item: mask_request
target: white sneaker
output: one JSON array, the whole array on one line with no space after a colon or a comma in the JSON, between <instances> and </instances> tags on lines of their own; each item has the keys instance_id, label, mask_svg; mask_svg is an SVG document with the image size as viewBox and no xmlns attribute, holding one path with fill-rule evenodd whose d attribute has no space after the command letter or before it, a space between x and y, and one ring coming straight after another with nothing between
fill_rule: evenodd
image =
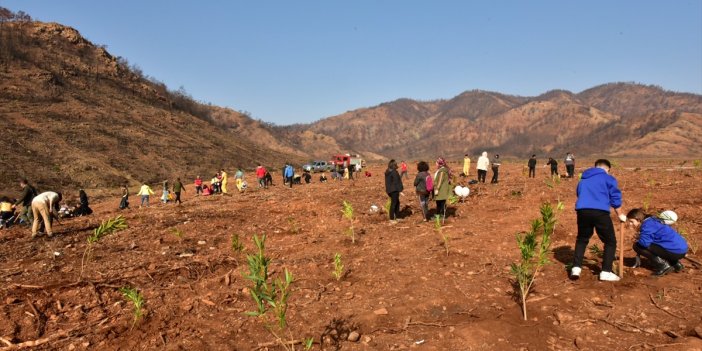
<instances>
[{"instance_id":1,"label":"white sneaker","mask_svg":"<svg viewBox=\"0 0 702 351\"><path fill-rule=\"evenodd\" d=\"M570 279L575 280L579 279L580 275L582 270L581 267L572 267L571 270L570 275Z\"/></svg>"},{"instance_id":2,"label":"white sneaker","mask_svg":"<svg viewBox=\"0 0 702 351\"><path fill-rule=\"evenodd\" d=\"M612 272L608 272L602 271L599 275L599 280L602 281L619 281L620 279L621 278Z\"/></svg>"}]
</instances>

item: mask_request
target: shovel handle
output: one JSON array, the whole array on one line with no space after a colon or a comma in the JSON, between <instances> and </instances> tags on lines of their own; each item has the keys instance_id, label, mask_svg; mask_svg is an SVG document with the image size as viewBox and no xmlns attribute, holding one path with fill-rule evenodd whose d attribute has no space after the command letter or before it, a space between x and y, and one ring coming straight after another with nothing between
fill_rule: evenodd
<instances>
[{"instance_id":1,"label":"shovel handle","mask_svg":"<svg viewBox=\"0 0 702 351\"><path fill-rule=\"evenodd\" d=\"M620 278L624 278L624 266L623 261L624 255L623 257L624 239L625 224L624 222L620 222L620 228L619 233L620 231L619 240L619 274Z\"/></svg>"}]
</instances>

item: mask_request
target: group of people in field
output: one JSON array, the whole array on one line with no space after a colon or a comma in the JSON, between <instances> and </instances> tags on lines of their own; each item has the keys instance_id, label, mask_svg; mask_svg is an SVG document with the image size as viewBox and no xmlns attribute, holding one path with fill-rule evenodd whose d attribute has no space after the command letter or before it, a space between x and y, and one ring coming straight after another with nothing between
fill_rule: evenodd
<instances>
[{"instance_id":1,"label":"group of people in field","mask_svg":"<svg viewBox=\"0 0 702 351\"><path fill-rule=\"evenodd\" d=\"M35 186L31 185L25 177L19 180L21 192L18 198L12 199L6 196L0 197L0 229L6 229L16 224L19 225L31 226L32 238L45 234L50 238L53 234L53 229L52 224L55 219L91 215L93 212L89 205L89 200L87 194L83 189L79 189L78 196L78 202L73 205L66 204L60 205L64 195L60 192L49 191L39 192Z\"/></svg>"},{"instance_id":2,"label":"group of people in field","mask_svg":"<svg viewBox=\"0 0 702 351\"><path fill-rule=\"evenodd\" d=\"M646 214L641 208L635 208L624 214L622 207L622 194L614 177L610 175L611 163L605 159L599 159L589 168L582 172L576 189L577 199L575 206L577 221L577 232L573 260L569 273L570 279L577 280L581 275L584 255L591 237L595 232L604 245L602 267L599 273L599 281L617 281L621 278L613 272L613 265L617 244L614 225L609 212L613 209L618 220L635 229L639 237L633 247L637 255L634 267L641 266L641 257L646 258L654 270L654 276L662 276L672 271L679 272L684 268L680 260L685 257L688 247L686 240L669 225L677 221L677 215L671 211L666 211L659 215ZM422 221L430 221L429 205L432 199L436 202L435 216L446 217L446 202L451 195L456 179L444 158L440 157L435 162L436 169L432 174L428 163L420 160L416 166L417 172L413 184L422 214ZM389 198L389 220L393 224L400 220L400 197L403 193L404 187L402 179L407 177L407 164L403 161L399 164L394 160L390 160L385 173L385 190ZM497 154L490 161L487 156L487 152L483 152L476 165L479 180L472 180L469 184L484 183L488 166L492 165L493 175L492 183L498 183L500 160ZM575 173L575 156L569 152L565 156L566 173L568 178L573 178ZM532 155L527 164L529 171L528 177L535 178L536 155ZM467 154L464 159L462 176L466 177L470 176L470 159ZM557 163L552 157L546 165L551 167L551 174L558 176Z\"/></svg>"},{"instance_id":3,"label":"group of people in field","mask_svg":"<svg viewBox=\"0 0 702 351\"><path fill-rule=\"evenodd\" d=\"M654 267L654 275L661 276L673 271L678 272L684 269L680 260L685 257L688 247L686 240L670 226L677 220L677 215L667 210L665 216L648 214L637 207L624 214L622 207L622 194L614 177L610 175L611 163L605 159L598 159L593 166L583 171L576 189L577 234L572 265L569 272L570 279L579 279L582 273L583 258L590 239L595 232L604 245L602 267L598 278L603 281L617 281L621 278L612 271L617 244L614 225L609 212L613 209L618 220L638 230L638 238L633 248L637 254L634 266L640 266L642 256ZM61 205L63 194L51 191L40 192L25 179L20 179L19 184L22 191L17 199L0 197L0 228L8 228L14 224L31 225L32 238L44 234L53 236L52 225L54 219L92 214L88 197L83 189L79 190L79 202L75 206ZM430 202L435 201L434 216L446 219L447 202L455 190L457 179L444 158L440 157L434 162L435 170L431 172L429 163L420 160L416 165L417 173L412 183L421 209L423 221L430 221ZM392 224L400 220L400 198L404 190L403 179L409 178L408 166L405 161L390 160L385 171L385 190L389 199L389 218ZM194 181L196 196L228 195L228 173L223 169L214 175L208 184L198 175ZM483 152L476 164L478 180L470 180L469 184L484 183L489 165L493 172L491 183L498 183L500 160L498 153L488 160L487 152ZM162 182L161 202L181 204L181 194L186 189L179 177L170 186L167 180ZM312 180L309 171L296 175L293 165L287 162L282 169L283 185L290 187L297 183L308 183ZM255 171L259 188L265 189L273 185L273 178L265 167L259 164ZM140 205L148 207L150 198L155 193L148 184L144 183L137 194L141 200ZM575 171L575 157L569 151L565 158L567 177L573 178ZM239 168L234 177L237 190L242 193L247 187L243 170ZM121 188L122 194L119 209L129 208L129 191L126 184ZM465 155L461 176L465 178L470 176L471 159ZM530 178L535 178L536 156L532 155L527 163ZM557 163L552 157L545 166L551 166L551 175L558 175ZM343 165L349 179L354 179L348 165ZM327 182L326 176L323 172L319 182ZM339 168L332 177L340 180Z\"/></svg>"}]
</instances>

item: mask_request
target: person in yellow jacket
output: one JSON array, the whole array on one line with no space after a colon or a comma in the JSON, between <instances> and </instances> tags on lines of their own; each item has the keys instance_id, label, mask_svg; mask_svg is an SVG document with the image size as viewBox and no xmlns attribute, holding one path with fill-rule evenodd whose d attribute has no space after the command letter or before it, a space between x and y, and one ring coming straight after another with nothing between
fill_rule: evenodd
<instances>
[{"instance_id":1,"label":"person in yellow jacket","mask_svg":"<svg viewBox=\"0 0 702 351\"><path fill-rule=\"evenodd\" d=\"M224 169L221 169L221 188L222 194L227 194L227 188L228 176Z\"/></svg>"},{"instance_id":2,"label":"person in yellow jacket","mask_svg":"<svg viewBox=\"0 0 702 351\"><path fill-rule=\"evenodd\" d=\"M464 158L463 171L464 176L468 177L470 172L469 173L470 168L471 160L468 155L469 154L465 154Z\"/></svg>"},{"instance_id":3,"label":"person in yellow jacket","mask_svg":"<svg viewBox=\"0 0 702 351\"><path fill-rule=\"evenodd\" d=\"M144 183L141 187L139 193L138 191L137 196L141 196L141 203L140 207L145 205L146 203L146 207L149 207L149 201L150 195L153 195L154 193L150 187L150 186Z\"/></svg>"}]
</instances>

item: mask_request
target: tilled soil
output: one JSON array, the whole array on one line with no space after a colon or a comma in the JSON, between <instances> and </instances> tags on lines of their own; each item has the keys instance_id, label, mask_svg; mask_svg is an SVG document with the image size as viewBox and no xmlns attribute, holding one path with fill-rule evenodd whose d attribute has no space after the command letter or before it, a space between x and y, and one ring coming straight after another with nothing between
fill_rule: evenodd
<instances>
[{"instance_id":1,"label":"tilled soil","mask_svg":"<svg viewBox=\"0 0 702 351\"><path fill-rule=\"evenodd\" d=\"M702 266L685 259L685 270L659 278L650 277L650 267L627 268L622 282L598 282L600 260L591 251L580 281L569 281L564 267L571 261L576 234L574 206L576 180L549 181L546 168L539 168L535 180L524 177L522 163L502 165L500 184L471 185L471 196L451 207L442 231L449 236L449 255L433 223L422 222L410 178L401 201L404 219L391 225L382 209L386 201L381 166L371 167L372 177L350 181L308 184L285 188L279 183L267 190L252 188L242 195L197 197L189 185L182 205L160 204L154 195L149 208L138 208L138 199L132 195L130 210L117 211L118 197L95 204L93 216L67 219L56 225L54 237L31 239L29 230L18 226L0 232L0 269L2 309L0 316L0 350L26 346L41 350L93 349L98 350L225 350L286 349L277 340L292 341L314 338L312 349L375 350L635 350L652 349L689 350L702 349ZM702 211L702 170L675 166L665 162L627 160L613 170L624 193L625 208L673 209L681 216L676 227L690 236L690 245L702 251L701 221L697 217ZM551 262L539 273L528 301L528 320L523 320L509 267L520 256L514 234L528 229L542 202L560 202L564 203L553 238ZM269 274L276 279L287 269L296 277L290 294L286 330L279 329L270 311L264 318L245 315L256 307L248 291L253 284L242 276L247 272L246 256L231 249L231 235L238 234L248 252L254 252L253 234L267 234L265 253L272 259ZM91 258L81 267L88 235L104 220L122 214L130 227L94 243ZM119 289L126 286L138 289L145 299L144 315L134 322L133 304L125 300ZM347 234L350 221L342 217L342 201L353 204L355 244ZM341 253L346 273L338 282L332 275L334 253ZM632 262L634 233L628 229L625 244L626 265ZM360 334L358 341L346 341L351 332ZM381 208L379 213L370 212L372 204ZM702 253L688 255L699 262ZM591 244L603 246L594 235ZM299 343L287 349L305 349Z\"/></svg>"}]
</instances>

